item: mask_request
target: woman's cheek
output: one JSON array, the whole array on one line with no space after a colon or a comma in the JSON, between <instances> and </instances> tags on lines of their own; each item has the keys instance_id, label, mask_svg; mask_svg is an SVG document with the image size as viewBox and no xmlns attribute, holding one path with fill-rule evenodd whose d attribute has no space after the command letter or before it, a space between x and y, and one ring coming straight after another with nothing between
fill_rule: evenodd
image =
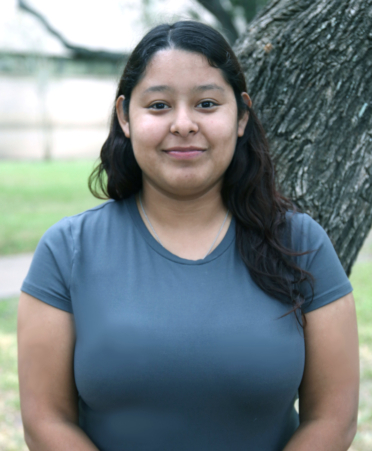
<instances>
[{"instance_id":1,"label":"woman's cheek","mask_svg":"<svg viewBox=\"0 0 372 451\"><path fill-rule=\"evenodd\" d=\"M223 118L219 119L215 119L211 120L209 124L206 124L206 127L204 127L205 132L214 140L217 144L223 142L225 143L231 140L235 140L237 133L237 124L232 122L230 118Z\"/></svg>"},{"instance_id":2,"label":"woman's cheek","mask_svg":"<svg viewBox=\"0 0 372 451\"><path fill-rule=\"evenodd\" d=\"M136 135L140 140L144 142L148 141L153 144L155 147L159 139L162 139L167 130L167 127L164 121L158 120L161 118L153 117L146 117L146 116L135 122L137 126L135 131Z\"/></svg>"}]
</instances>

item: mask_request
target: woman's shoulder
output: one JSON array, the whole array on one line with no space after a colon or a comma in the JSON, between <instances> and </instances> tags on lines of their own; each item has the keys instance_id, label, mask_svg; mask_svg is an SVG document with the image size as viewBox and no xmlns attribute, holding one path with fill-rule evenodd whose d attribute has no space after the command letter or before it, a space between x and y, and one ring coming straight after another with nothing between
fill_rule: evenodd
<instances>
[{"instance_id":1,"label":"woman's shoulder","mask_svg":"<svg viewBox=\"0 0 372 451\"><path fill-rule=\"evenodd\" d=\"M295 249L302 249L308 247L319 245L323 240L330 240L323 226L308 213L295 210L288 210L286 213L286 221L289 226L291 241Z\"/></svg>"},{"instance_id":2,"label":"woman's shoulder","mask_svg":"<svg viewBox=\"0 0 372 451\"><path fill-rule=\"evenodd\" d=\"M289 209L291 210L287 210L285 216L286 216L286 220L290 222L292 226L298 227L303 225L304 223L306 224L313 223L317 223L308 213L297 210Z\"/></svg>"},{"instance_id":3,"label":"woman's shoulder","mask_svg":"<svg viewBox=\"0 0 372 451\"><path fill-rule=\"evenodd\" d=\"M323 228L318 221L314 219L311 215L305 212L302 212L298 210L288 210L286 213L286 220L290 223L292 228L301 230L305 231L310 228L314 228L316 229Z\"/></svg>"},{"instance_id":4,"label":"woman's shoulder","mask_svg":"<svg viewBox=\"0 0 372 451\"><path fill-rule=\"evenodd\" d=\"M72 238L78 234L82 233L86 234L90 231L101 230L111 224L118 222L125 223L125 219L128 214L128 209L125 207L128 200L121 200L117 201L111 199L96 206L74 215L64 217L47 229L43 236L43 239L54 239L58 237L61 239L66 238L64 239Z\"/></svg>"},{"instance_id":5,"label":"woman's shoulder","mask_svg":"<svg viewBox=\"0 0 372 451\"><path fill-rule=\"evenodd\" d=\"M119 210L122 210L122 206L126 203L127 200L122 200L116 201L118 200L109 199L96 206L74 215L67 216L68 220L75 223L83 222L92 219L102 219L107 216L111 216L119 213Z\"/></svg>"}]
</instances>

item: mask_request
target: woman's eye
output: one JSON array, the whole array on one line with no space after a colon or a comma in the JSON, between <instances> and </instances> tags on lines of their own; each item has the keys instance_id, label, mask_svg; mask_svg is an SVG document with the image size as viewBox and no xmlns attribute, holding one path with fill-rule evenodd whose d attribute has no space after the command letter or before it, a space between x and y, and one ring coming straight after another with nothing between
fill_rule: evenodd
<instances>
[{"instance_id":1,"label":"woman's eye","mask_svg":"<svg viewBox=\"0 0 372 451\"><path fill-rule=\"evenodd\" d=\"M211 108L217 105L215 102L211 101L203 101L198 104L202 106L202 108Z\"/></svg>"},{"instance_id":2,"label":"woman's eye","mask_svg":"<svg viewBox=\"0 0 372 451\"><path fill-rule=\"evenodd\" d=\"M159 102L158 102L154 104L149 107L150 109L161 110L168 108L168 107L165 103Z\"/></svg>"}]
</instances>

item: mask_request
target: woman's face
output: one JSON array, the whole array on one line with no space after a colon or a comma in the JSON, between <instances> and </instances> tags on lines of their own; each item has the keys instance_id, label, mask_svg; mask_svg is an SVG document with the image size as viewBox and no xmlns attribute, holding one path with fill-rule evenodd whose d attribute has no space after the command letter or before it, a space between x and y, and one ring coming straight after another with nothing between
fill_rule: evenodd
<instances>
[{"instance_id":1,"label":"woman's face","mask_svg":"<svg viewBox=\"0 0 372 451\"><path fill-rule=\"evenodd\" d=\"M236 101L232 87L224 80L221 70L211 67L204 55L173 49L167 49L157 52L148 65L143 77L132 91L129 108L129 117L125 117L122 104L123 96L117 100L117 111L120 124L127 138L130 138L136 160L143 173L143 185L150 184L156 189L176 196L192 196L204 193L215 187L220 190L224 173L229 165L233 156L238 136L242 136L248 120L248 112L238 121ZM243 98L249 106L250 98L245 92Z\"/></svg>"}]
</instances>

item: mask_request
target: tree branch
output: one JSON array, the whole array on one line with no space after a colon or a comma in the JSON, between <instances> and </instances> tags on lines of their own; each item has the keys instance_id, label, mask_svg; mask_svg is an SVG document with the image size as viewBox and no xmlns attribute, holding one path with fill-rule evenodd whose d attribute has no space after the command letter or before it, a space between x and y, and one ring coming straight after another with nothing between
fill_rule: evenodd
<instances>
[{"instance_id":1,"label":"tree branch","mask_svg":"<svg viewBox=\"0 0 372 451\"><path fill-rule=\"evenodd\" d=\"M253 20L254 16L255 17L259 1L260 0L230 0L231 3L234 8L239 7L243 9L243 13L246 21L248 23ZM264 0L261 1L264 2Z\"/></svg>"},{"instance_id":2,"label":"tree branch","mask_svg":"<svg viewBox=\"0 0 372 451\"><path fill-rule=\"evenodd\" d=\"M229 39L231 43L235 42L239 36L238 32L234 25L231 17L229 13L224 9L219 0L197 0L199 3L215 16L224 28L227 33Z\"/></svg>"},{"instance_id":3,"label":"tree branch","mask_svg":"<svg viewBox=\"0 0 372 451\"><path fill-rule=\"evenodd\" d=\"M67 41L65 37L52 26L44 16L33 8L29 6L26 2L22 0L18 0L18 5L20 9L25 11L29 13L38 19L48 31L51 34L59 40L64 46L66 48L72 52L75 58L118 61L122 60L124 56L124 53L120 53L100 50L92 50L82 47L74 45Z\"/></svg>"}]
</instances>

